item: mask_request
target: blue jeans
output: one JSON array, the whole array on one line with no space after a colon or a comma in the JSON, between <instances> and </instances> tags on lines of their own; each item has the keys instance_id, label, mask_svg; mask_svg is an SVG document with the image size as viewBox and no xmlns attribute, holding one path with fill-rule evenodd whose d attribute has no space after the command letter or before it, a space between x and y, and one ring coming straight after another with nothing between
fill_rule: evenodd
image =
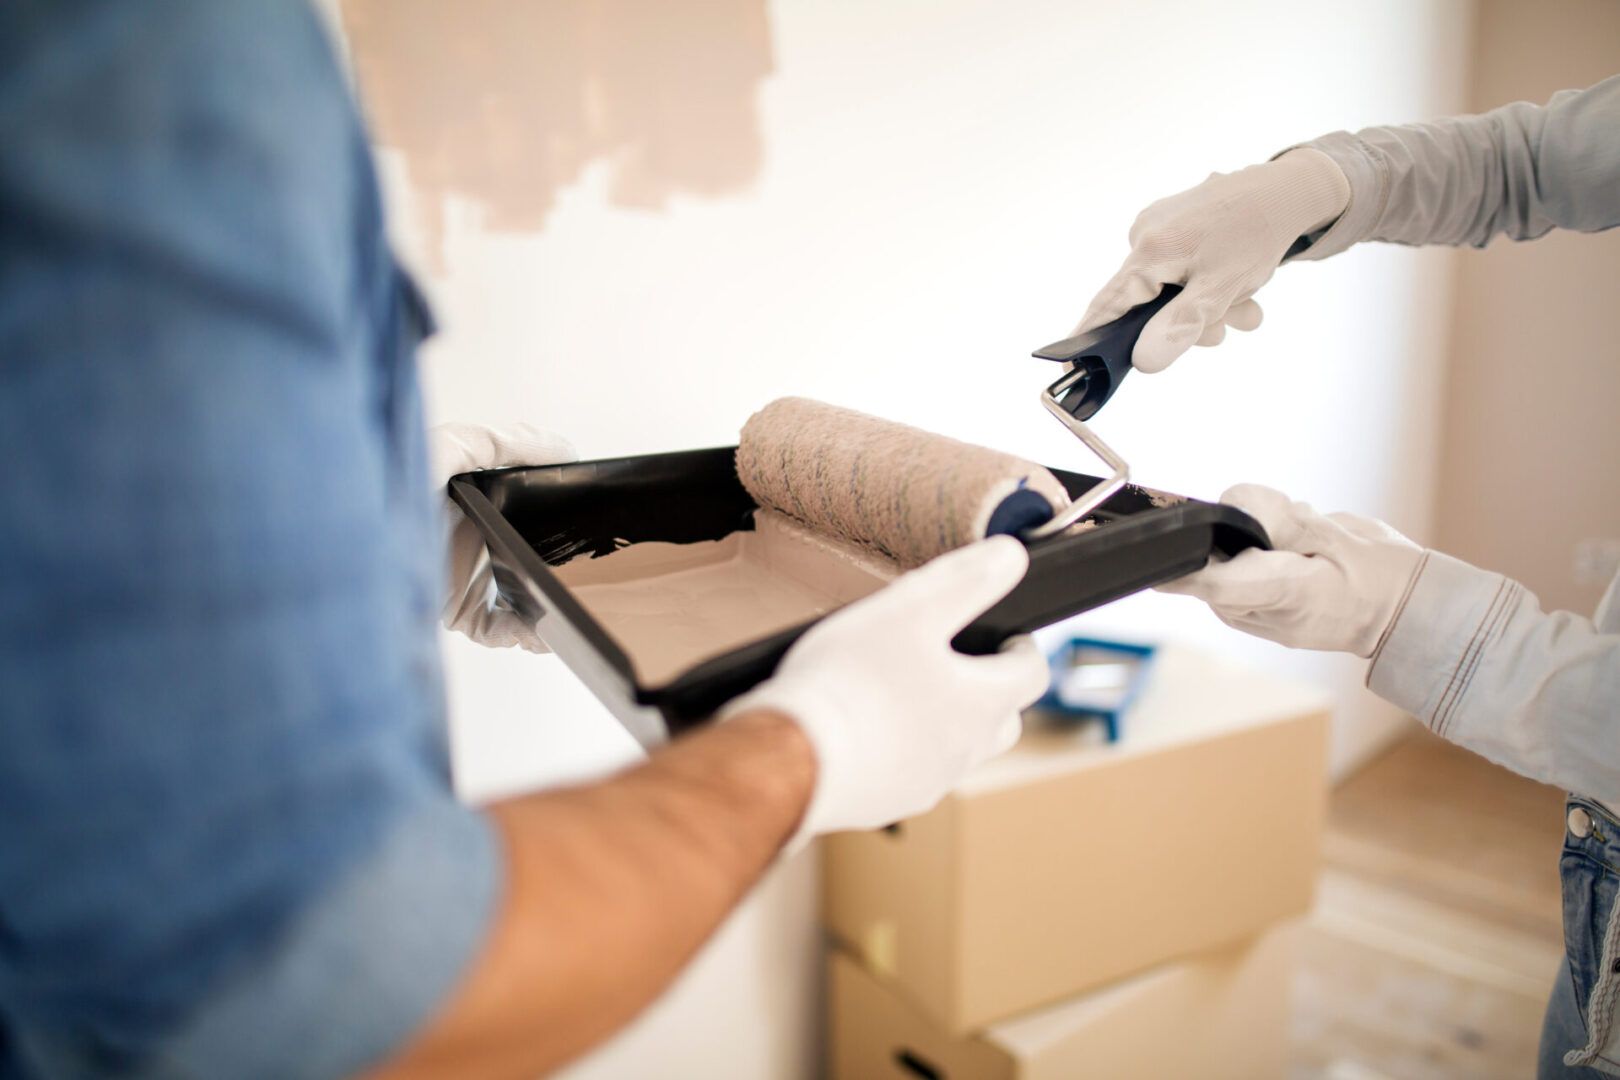
<instances>
[{"instance_id":1,"label":"blue jeans","mask_svg":"<svg viewBox=\"0 0 1620 1080\"><path fill-rule=\"evenodd\" d=\"M1567 809L1572 826L1590 820L1588 835L1582 837L1574 827L1566 827L1566 841L1560 865L1566 956L1545 1013L1538 1063L1537 1080L1595 1080L1609 1074L1588 1066L1565 1065L1565 1054L1588 1046L1588 1006L1601 976L1604 944L1620 889L1620 823L1592 801L1571 796Z\"/></svg>"}]
</instances>

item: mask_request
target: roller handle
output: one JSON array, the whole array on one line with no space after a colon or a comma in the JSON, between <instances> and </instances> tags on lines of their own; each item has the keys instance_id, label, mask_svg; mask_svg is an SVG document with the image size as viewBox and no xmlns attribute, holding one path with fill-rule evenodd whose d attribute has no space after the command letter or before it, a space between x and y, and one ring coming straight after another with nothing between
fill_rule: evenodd
<instances>
[{"instance_id":1,"label":"roller handle","mask_svg":"<svg viewBox=\"0 0 1620 1080\"><path fill-rule=\"evenodd\" d=\"M1110 399L1132 367L1131 355L1146 323L1183 290L1178 284L1164 284L1155 298L1132 309L1111 323L1046 346L1032 353L1034 357L1068 363L1073 377L1066 373L1064 381L1070 382L1058 399L1061 408L1080 421L1088 420Z\"/></svg>"}]
</instances>

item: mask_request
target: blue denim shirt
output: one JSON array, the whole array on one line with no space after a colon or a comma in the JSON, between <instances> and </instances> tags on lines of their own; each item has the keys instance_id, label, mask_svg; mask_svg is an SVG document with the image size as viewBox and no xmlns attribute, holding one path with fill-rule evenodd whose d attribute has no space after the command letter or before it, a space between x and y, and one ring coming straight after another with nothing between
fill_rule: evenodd
<instances>
[{"instance_id":1,"label":"blue denim shirt","mask_svg":"<svg viewBox=\"0 0 1620 1080\"><path fill-rule=\"evenodd\" d=\"M0 7L0 713L0 1077L323 1077L344 1075L384 1057L438 1008L483 938L499 888L499 853L484 819L455 802L449 783L435 623L442 552L426 470L413 354L427 314L387 249L366 140L318 17L300 0L14 0Z\"/></svg>"}]
</instances>

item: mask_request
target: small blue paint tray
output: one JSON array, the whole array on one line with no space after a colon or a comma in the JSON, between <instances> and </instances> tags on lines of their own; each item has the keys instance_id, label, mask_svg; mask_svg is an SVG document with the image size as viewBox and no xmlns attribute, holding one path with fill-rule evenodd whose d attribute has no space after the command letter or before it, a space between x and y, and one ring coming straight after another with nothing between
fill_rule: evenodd
<instances>
[{"instance_id":1,"label":"small blue paint tray","mask_svg":"<svg viewBox=\"0 0 1620 1080\"><path fill-rule=\"evenodd\" d=\"M1065 721L1078 722L1095 719L1104 722L1109 742L1118 741L1121 721L1150 677L1154 646L1085 637L1071 637L1049 653L1048 660L1051 676L1050 688L1037 704L1040 709Z\"/></svg>"}]
</instances>

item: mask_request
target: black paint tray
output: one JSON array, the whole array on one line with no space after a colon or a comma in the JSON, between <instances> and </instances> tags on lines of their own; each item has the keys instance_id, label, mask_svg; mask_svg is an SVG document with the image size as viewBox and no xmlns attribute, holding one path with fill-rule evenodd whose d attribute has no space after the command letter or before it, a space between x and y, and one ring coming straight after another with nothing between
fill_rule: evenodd
<instances>
[{"instance_id":1,"label":"black paint tray","mask_svg":"<svg viewBox=\"0 0 1620 1080\"><path fill-rule=\"evenodd\" d=\"M487 540L499 594L646 747L708 719L719 706L770 676L784 653L815 619L703 661L660 686L643 685L625 651L571 593L552 568L648 540L683 544L722 539L734 532L752 530L756 505L736 476L733 446L569 464L465 473L452 479L449 492ZM1250 546L1269 546L1264 531L1252 518L1233 507L1175 498L1128 485L1087 518L1097 526L1032 542L1030 571L1015 590L960 633L953 644L969 655L993 652L1010 636L1039 628L1198 569L1216 552L1231 555ZM1051 469L1074 496L1098 482L1092 477Z\"/></svg>"}]
</instances>

